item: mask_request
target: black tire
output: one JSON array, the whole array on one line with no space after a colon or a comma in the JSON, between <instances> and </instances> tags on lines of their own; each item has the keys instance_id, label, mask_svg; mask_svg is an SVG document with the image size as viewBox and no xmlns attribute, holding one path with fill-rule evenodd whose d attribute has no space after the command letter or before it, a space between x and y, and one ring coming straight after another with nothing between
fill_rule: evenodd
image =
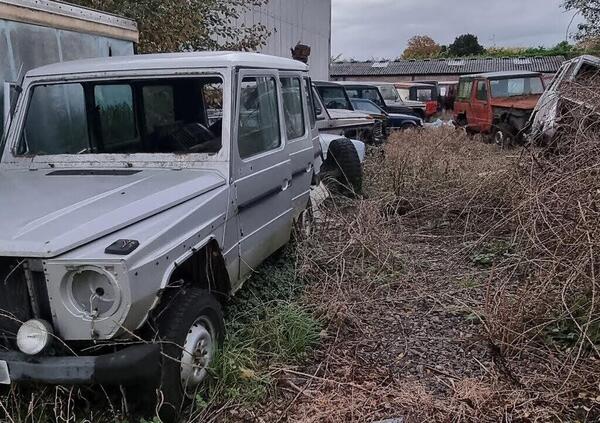
<instances>
[{"instance_id":1,"label":"black tire","mask_svg":"<svg viewBox=\"0 0 600 423\"><path fill-rule=\"evenodd\" d=\"M405 123L401 125L400 129L404 131L404 130L415 129L418 127L416 124L412 123Z\"/></svg>"},{"instance_id":2,"label":"black tire","mask_svg":"<svg viewBox=\"0 0 600 423\"><path fill-rule=\"evenodd\" d=\"M324 164L323 180L331 188L338 188L344 194L350 196L358 195L362 193L363 177L363 171L359 156L353 143L347 139L340 139L334 141L330 144L327 159Z\"/></svg>"},{"instance_id":3,"label":"black tire","mask_svg":"<svg viewBox=\"0 0 600 423\"><path fill-rule=\"evenodd\" d=\"M184 287L163 299L160 310L154 318L157 331L155 341L160 343L162 350L161 378L159 387L153 392L158 392L158 396L154 395L156 402L154 410L148 410L154 412L158 411L158 415L163 423L177 423L191 400L186 394L183 385L181 371L181 362L183 355L183 347L189 334L197 321L201 319L206 320L212 327L211 334L216 344L215 354L223 343L225 331L222 307L215 297L208 291L193 287Z\"/></svg>"},{"instance_id":4,"label":"black tire","mask_svg":"<svg viewBox=\"0 0 600 423\"><path fill-rule=\"evenodd\" d=\"M497 123L494 127L493 134L492 134L494 142L503 149L511 148L515 145L516 139L515 141L516 136L515 132L512 126L507 123L503 122L501 123Z\"/></svg>"}]
</instances>

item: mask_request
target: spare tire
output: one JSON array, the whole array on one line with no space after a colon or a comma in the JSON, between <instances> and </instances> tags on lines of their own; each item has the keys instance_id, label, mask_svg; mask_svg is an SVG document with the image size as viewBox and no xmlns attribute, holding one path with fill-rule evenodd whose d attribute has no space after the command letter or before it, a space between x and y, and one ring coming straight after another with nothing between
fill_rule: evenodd
<instances>
[{"instance_id":1,"label":"spare tire","mask_svg":"<svg viewBox=\"0 0 600 423\"><path fill-rule=\"evenodd\" d=\"M348 139L341 139L333 141L330 145L321 175L324 181L330 188L334 188L349 196L354 196L362 193L363 177L363 171L359 156L353 143Z\"/></svg>"}]
</instances>

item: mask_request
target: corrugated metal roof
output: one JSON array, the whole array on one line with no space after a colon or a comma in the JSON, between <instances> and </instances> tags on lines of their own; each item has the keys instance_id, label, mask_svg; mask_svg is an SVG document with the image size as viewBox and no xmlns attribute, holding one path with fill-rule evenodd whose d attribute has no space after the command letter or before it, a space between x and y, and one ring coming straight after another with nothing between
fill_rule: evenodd
<instances>
[{"instance_id":1,"label":"corrugated metal roof","mask_svg":"<svg viewBox=\"0 0 600 423\"><path fill-rule=\"evenodd\" d=\"M528 71L548 73L556 73L565 60L564 56L549 56L547 57L515 58L469 58L447 59L415 60L400 60L391 62L386 66L380 66L378 62L353 62L331 63L331 77L368 76L398 76L421 75L456 75L508 71Z\"/></svg>"}]
</instances>

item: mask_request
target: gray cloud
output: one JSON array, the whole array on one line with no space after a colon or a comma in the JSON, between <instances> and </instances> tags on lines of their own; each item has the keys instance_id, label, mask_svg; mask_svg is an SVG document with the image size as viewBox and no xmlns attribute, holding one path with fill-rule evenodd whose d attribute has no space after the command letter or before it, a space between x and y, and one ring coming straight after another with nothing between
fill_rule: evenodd
<instances>
[{"instance_id":1,"label":"gray cloud","mask_svg":"<svg viewBox=\"0 0 600 423\"><path fill-rule=\"evenodd\" d=\"M398 57L404 49L409 38L414 35L429 35L441 44L450 44L456 36L465 33L472 33L478 36L481 43L486 46L551 46L565 40L573 14L565 12L560 6L562 0L333 0L333 20L332 49L334 55L343 54L345 58L367 59L374 57ZM577 17L571 28L571 32L576 30Z\"/></svg>"}]
</instances>

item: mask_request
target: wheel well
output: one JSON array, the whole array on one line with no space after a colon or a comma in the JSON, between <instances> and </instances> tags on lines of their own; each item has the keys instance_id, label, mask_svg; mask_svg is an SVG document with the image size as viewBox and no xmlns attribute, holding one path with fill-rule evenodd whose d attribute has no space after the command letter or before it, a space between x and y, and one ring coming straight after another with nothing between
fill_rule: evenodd
<instances>
[{"instance_id":1,"label":"wheel well","mask_svg":"<svg viewBox=\"0 0 600 423\"><path fill-rule=\"evenodd\" d=\"M172 274L169 281L168 286L172 286L182 281L192 286L212 292L221 301L227 300L231 291L231 285L223 256L217 241L213 240L205 246L197 251L182 263L178 263L176 268Z\"/></svg>"}]
</instances>

